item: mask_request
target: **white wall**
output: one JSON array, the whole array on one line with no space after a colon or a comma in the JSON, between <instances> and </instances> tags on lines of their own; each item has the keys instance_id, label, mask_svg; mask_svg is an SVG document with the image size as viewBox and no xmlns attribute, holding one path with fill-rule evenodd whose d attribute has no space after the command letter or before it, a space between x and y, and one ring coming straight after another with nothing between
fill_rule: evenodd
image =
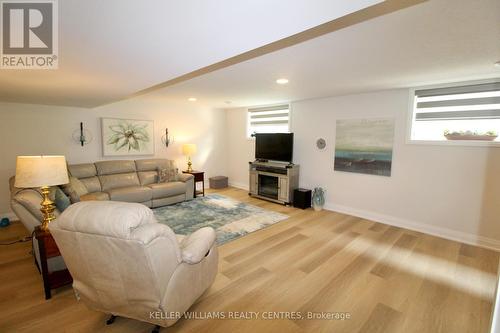
<instances>
[{"instance_id":1,"label":"white wall","mask_svg":"<svg viewBox=\"0 0 500 333\"><path fill-rule=\"evenodd\" d=\"M229 180L229 184L236 187L248 189L249 175L248 171L249 167L248 162L254 160L254 140L251 140L246 137L246 125L247 121L246 108L239 108L226 111L227 129L227 145L228 163L227 167Z\"/></svg>"},{"instance_id":2,"label":"white wall","mask_svg":"<svg viewBox=\"0 0 500 333\"><path fill-rule=\"evenodd\" d=\"M295 134L294 163L300 164L300 186L310 188L321 186L327 189L327 208L390 224L397 225L466 242L500 249L500 149L496 148L406 144L405 140L409 95L408 90L394 90L375 93L310 100L292 103L292 130ZM364 117L391 117L396 119L396 128L391 178L333 171L333 162L336 119L360 118ZM248 161L253 160L254 142L245 138L245 109L227 110L229 171L230 182L235 186L248 187ZM316 150L315 141L320 137L327 139L327 150L321 151Z\"/></svg>"},{"instance_id":3,"label":"white wall","mask_svg":"<svg viewBox=\"0 0 500 333\"><path fill-rule=\"evenodd\" d=\"M311 188L319 185L327 188L327 207L336 210L391 224L399 225L471 243L500 248L500 148L415 145L405 143L406 122L409 94L405 89L383 92L303 101L292 104L292 129L295 134L294 162L301 165L300 186ZM0 132L2 161L0 168L0 213L9 212L8 178L15 173L15 159L16 155L63 154L71 164L103 160L100 135L100 117L117 117L155 120L156 157L176 159L180 168L184 167L185 160L180 151L181 143L192 142L199 144L199 153L193 159L194 167L207 171L207 177L218 174L228 175L232 185L244 188L248 186L248 163L254 156L254 142L246 138L246 109L215 110L192 103L174 103L152 94L93 109L72 108L35 105L0 103ZM395 117L396 129L392 173L390 178L333 171L333 160L336 119L355 118L362 117ZM94 142L82 148L71 139L72 132L77 129L81 120L93 134ZM167 126L177 142L167 149L161 145L160 134ZM328 145L326 151L319 152L315 147L315 140L324 136Z\"/></svg>"},{"instance_id":4,"label":"white wall","mask_svg":"<svg viewBox=\"0 0 500 333\"><path fill-rule=\"evenodd\" d=\"M65 155L69 164L90 162L107 159L102 156L100 117L107 117L154 120L155 157L175 159L180 170L186 169L186 159L181 153L182 143L197 143L199 152L193 158L193 168L206 171L206 180L211 176L226 173L225 124L225 111L215 110L188 102L176 104L151 95L141 97L128 100L93 109L23 104L0 103L0 155L2 159L0 170L0 215L7 216L10 211L9 201L8 178L15 174L16 155L47 155L56 154ZM72 139L72 133L78 129L81 120L93 135L93 142L83 147ZM167 148L163 146L160 138L167 126L171 135L175 138L175 142ZM130 159L149 158L153 156L132 156L128 157L118 157L114 159Z\"/></svg>"}]
</instances>

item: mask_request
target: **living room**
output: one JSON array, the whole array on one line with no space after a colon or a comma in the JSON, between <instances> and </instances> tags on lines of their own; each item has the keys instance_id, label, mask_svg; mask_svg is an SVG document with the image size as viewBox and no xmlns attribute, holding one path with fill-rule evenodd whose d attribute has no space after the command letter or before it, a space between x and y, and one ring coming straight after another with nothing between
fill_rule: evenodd
<instances>
[{"instance_id":1,"label":"living room","mask_svg":"<svg viewBox=\"0 0 500 333\"><path fill-rule=\"evenodd\" d=\"M499 148L500 8L498 1L355 1L229 2L163 2L152 0L148 3L53 1L58 25L57 69L0 68L0 131L3 140L0 197L0 241L2 245L0 301L6 310L0 316L0 330L11 332L41 330L93 332L97 331L144 332L163 327L160 331L225 331L456 332L498 332L495 305L500 239L500 152ZM171 296L174 309L182 303L184 318L164 319L170 308L161 301L155 318L138 302L140 287L129 301L135 304L129 312L114 288L107 296L102 284L83 286L87 276L77 269L79 251L68 245L69 237L84 245L83 230L59 231L59 227L85 228L84 217L102 218L108 208L123 201L136 203L115 208L127 212L131 209L172 229L179 238L181 258L194 244L206 250L195 265L204 279L176 289L200 287L193 297L189 291ZM50 289L48 298L39 253L33 264L32 231L12 207L17 198L8 183L12 176L17 188L39 187L23 185L19 156L65 156L69 178L80 178L89 193L106 192L106 199L75 202L48 224L74 282ZM146 162L155 159L174 161L178 171L175 180L181 190L170 197L139 199L105 189L105 177L134 172L141 186L146 173L160 176L166 162ZM281 159L280 172L290 175L284 201L253 189L252 171L270 175L262 150L272 145L261 140L268 133L293 134L289 157ZM112 130L122 126L147 127L148 148L128 139L126 148ZM376 162L373 151L348 160L340 145L345 140L390 154ZM113 266L121 257L108 248L89 252L85 262L101 262L99 256L109 251L118 257L102 263ZM44 217L37 196L32 215L38 225ZM300 209L298 189L304 189L306 209ZM93 300L86 288L95 288L104 295ZM89 190L90 177L98 182L99 191ZM88 213L77 216L76 209L88 205ZM128 223L138 223L131 214L121 216ZM105 282L119 281L124 277L118 273ZM198 220L203 229L183 224ZM219 202L220 207L209 210L210 200ZM150 269L139 263L132 270ZM17 1L1 1L3 6Z\"/></svg>"}]
</instances>

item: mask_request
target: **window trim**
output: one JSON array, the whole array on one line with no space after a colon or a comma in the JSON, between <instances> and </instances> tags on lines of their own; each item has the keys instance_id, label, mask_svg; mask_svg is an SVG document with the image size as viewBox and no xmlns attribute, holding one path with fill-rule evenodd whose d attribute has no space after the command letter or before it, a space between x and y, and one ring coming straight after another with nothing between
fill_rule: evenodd
<instances>
[{"instance_id":1,"label":"window trim","mask_svg":"<svg viewBox=\"0 0 500 333\"><path fill-rule=\"evenodd\" d=\"M292 133L292 103L290 102L283 102L281 103L266 104L264 105L249 106L245 108L245 118L246 116L245 122L246 120L245 129L245 136L247 140L254 141L255 137L250 136L249 133L250 120L249 117L249 109L271 107L284 105L288 105L288 132L286 133Z\"/></svg>"},{"instance_id":2,"label":"window trim","mask_svg":"<svg viewBox=\"0 0 500 333\"><path fill-rule=\"evenodd\" d=\"M465 140L461 141L447 140L420 140L412 139L412 132L415 115L414 111L415 107L415 91L425 89L430 89L452 87L466 85L482 84L487 83L497 82L499 78L492 78L490 79L466 81L420 86L408 89L408 108L406 120L406 126L405 143L411 145L422 145L447 146L477 147L483 147L500 148L500 141L477 141L471 140L469 141Z\"/></svg>"}]
</instances>

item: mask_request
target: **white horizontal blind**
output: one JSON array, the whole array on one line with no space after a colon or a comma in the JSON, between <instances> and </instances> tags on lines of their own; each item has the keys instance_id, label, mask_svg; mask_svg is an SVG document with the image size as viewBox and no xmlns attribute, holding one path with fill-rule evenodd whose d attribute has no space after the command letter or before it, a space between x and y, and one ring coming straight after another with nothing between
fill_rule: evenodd
<instances>
[{"instance_id":1,"label":"white horizontal blind","mask_svg":"<svg viewBox=\"0 0 500 333\"><path fill-rule=\"evenodd\" d=\"M247 130L248 136L257 133L284 133L289 132L290 112L288 103L282 105L278 105L266 107L250 108L248 110L248 121Z\"/></svg>"},{"instance_id":2,"label":"white horizontal blind","mask_svg":"<svg viewBox=\"0 0 500 333\"><path fill-rule=\"evenodd\" d=\"M491 83L477 84L442 88L415 90L415 121L463 120L477 120L500 119L500 82L495 82Z\"/></svg>"}]
</instances>

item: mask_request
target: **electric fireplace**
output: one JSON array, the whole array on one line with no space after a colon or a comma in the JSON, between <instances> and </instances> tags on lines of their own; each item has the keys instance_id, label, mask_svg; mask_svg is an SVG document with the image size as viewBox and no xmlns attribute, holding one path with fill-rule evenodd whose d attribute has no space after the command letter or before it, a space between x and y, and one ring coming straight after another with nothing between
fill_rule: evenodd
<instances>
[{"instance_id":1,"label":"electric fireplace","mask_svg":"<svg viewBox=\"0 0 500 333\"><path fill-rule=\"evenodd\" d=\"M258 176L258 194L262 196L277 200L278 199L279 187L279 178L280 177L260 174Z\"/></svg>"}]
</instances>

